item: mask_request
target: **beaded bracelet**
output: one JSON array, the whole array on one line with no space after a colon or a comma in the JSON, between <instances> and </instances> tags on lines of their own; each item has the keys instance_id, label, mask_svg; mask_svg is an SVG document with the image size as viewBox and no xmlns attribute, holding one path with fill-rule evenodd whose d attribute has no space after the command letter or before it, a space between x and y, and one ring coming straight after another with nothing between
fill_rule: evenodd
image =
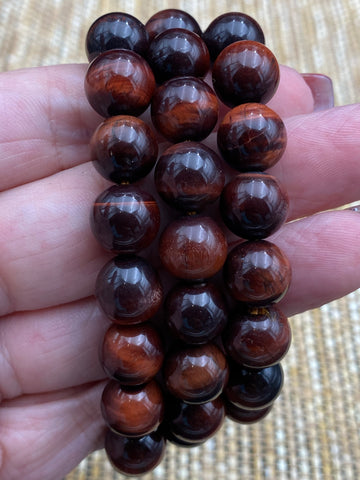
<instances>
[{"instance_id":1,"label":"beaded bracelet","mask_svg":"<svg viewBox=\"0 0 360 480\"><path fill-rule=\"evenodd\" d=\"M280 362L289 348L291 337L289 321L275 304L286 294L291 278L290 262L277 246L267 240L287 220L288 198L278 179L264 172L279 160L286 148L286 129L279 116L265 105L276 91L279 81L279 66L273 54L264 44L264 35L256 21L243 13L227 13L216 18L203 33L195 19L182 10L167 9L152 16L145 25L127 13L111 13L98 18L90 28L86 40L87 55L90 61L85 80L85 90L89 103L104 119L91 138L91 158L97 171L113 184L96 198L91 215L91 229L102 246L116 255L99 271L94 291L99 305L112 323L103 340L100 360L109 379L103 393L101 407L107 429L105 448L110 461L116 470L127 475L141 475L156 467L162 459L167 440L181 447L199 446L218 431L226 416L237 423L250 423L262 419L270 410L283 385L283 373ZM220 156L206 143L214 130ZM229 111L219 119L219 104ZM213 82L204 80L210 69ZM145 111L150 111L151 120L146 121Z\"/></svg>"}]
</instances>

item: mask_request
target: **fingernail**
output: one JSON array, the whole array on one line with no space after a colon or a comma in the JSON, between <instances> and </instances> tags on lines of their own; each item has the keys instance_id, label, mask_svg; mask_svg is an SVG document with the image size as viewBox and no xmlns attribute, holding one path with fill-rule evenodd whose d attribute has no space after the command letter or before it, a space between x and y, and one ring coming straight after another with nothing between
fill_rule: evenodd
<instances>
[{"instance_id":1,"label":"fingernail","mask_svg":"<svg viewBox=\"0 0 360 480\"><path fill-rule=\"evenodd\" d=\"M314 101L314 111L326 110L334 106L334 95L333 86L331 78L325 75L321 74L304 73L302 76L309 87L313 95Z\"/></svg>"},{"instance_id":2,"label":"fingernail","mask_svg":"<svg viewBox=\"0 0 360 480\"><path fill-rule=\"evenodd\" d=\"M360 213L360 204L356 204L358 205L353 205L345 209L347 210L354 211Z\"/></svg>"}]
</instances>

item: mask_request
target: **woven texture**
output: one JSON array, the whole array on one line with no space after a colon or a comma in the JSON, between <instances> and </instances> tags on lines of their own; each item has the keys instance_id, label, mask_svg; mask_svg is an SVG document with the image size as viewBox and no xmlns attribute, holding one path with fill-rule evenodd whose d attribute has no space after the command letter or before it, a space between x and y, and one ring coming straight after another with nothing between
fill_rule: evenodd
<instances>
[{"instance_id":1,"label":"woven texture","mask_svg":"<svg viewBox=\"0 0 360 480\"><path fill-rule=\"evenodd\" d=\"M292 318L293 342L289 353L283 363L285 374L285 386L270 415L259 424L246 427L227 422L217 436L202 447L186 450L169 446L163 464L143 479L240 480L294 480L321 479L356 480L360 478L360 290L321 308ZM87 29L95 18L109 11L127 11L145 22L149 16L161 9L172 7L184 9L193 15L204 29L215 16L228 11L243 11L256 18L264 30L267 44L279 61L304 72L321 72L333 77L336 105L356 102L360 76L360 0L245 0L241 1L189 0L176 1L150 0L144 3L139 0L110 1L100 0L77 1L69 0L0 0L0 70L61 63L85 62L84 41ZM65 480L105 480L126 478L114 473L106 460L104 452L100 451L88 457Z\"/></svg>"}]
</instances>

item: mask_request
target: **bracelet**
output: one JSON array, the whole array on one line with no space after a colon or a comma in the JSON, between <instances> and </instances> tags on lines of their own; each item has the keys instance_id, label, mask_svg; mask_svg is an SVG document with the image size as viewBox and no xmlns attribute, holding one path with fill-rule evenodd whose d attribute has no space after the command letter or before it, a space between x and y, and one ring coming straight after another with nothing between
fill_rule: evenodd
<instances>
[{"instance_id":1,"label":"bracelet","mask_svg":"<svg viewBox=\"0 0 360 480\"><path fill-rule=\"evenodd\" d=\"M107 428L105 447L109 460L117 471L127 475L141 475L155 468L162 461L167 441L182 447L198 446L217 433L226 417L238 423L251 423L266 417L283 385L283 372L280 362L290 347L291 332L288 320L276 304L285 295L291 280L291 267L288 259L276 245L265 239L279 229L287 219L289 201L285 190L274 176L264 172L280 159L286 147L286 129L280 117L266 105L276 91L279 81L279 66L273 54L264 44L264 35L257 21L242 13L227 13L217 17L203 33L196 20L183 10L167 9L153 15L145 25L129 14L115 12L102 16L91 25L86 38L86 50L90 62L85 79L85 92L90 105L105 119L90 138L91 159L98 172L113 184L96 198L91 213L91 229L103 248L115 255L101 270L96 279L95 296L106 317L112 322L103 339L100 360L109 380L102 394L101 409ZM215 136L220 156L205 140ZM228 111L219 119L219 104ZM206 76L211 70L212 84Z\"/></svg>"}]
</instances>

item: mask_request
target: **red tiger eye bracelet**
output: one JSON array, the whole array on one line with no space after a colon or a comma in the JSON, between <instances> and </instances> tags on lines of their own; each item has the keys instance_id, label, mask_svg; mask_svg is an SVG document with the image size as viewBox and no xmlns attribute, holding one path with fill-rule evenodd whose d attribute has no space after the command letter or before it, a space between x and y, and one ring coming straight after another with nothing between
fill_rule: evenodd
<instances>
[{"instance_id":1,"label":"red tiger eye bracelet","mask_svg":"<svg viewBox=\"0 0 360 480\"><path fill-rule=\"evenodd\" d=\"M99 305L112 324L103 338L100 360L109 379L102 397L102 413L108 428L104 447L115 470L127 475L143 475L161 463L167 440L180 447L197 446L215 434L226 417L238 423L253 423L268 414L283 385L283 371L280 363L290 346L291 332L288 320L275 304L285 295L291 280L291 266L283 251L266 239L286 222L289 199L279 181L264 171L279 161L286 147L286 129L280 117L264 104L274 95L279 82L279 67L273 53L265 46L263 32L255 20L240 12L226 13L216 18L203 33L195 19L183 10L167 9L153 15L145 25L130 15L116 11L102 16L90 27L86 40L86 49L90 63L85 79L85 92L92 107L105 118L93 134L91 141L91 159L97 171L114 184L95 198L91 216L91 229L101 246L116 255L99 271L94 291ZM207 138L216 126L219 154L209 147ZM229 231L239 237L239 242L229 251L227 240ZM222 118L218 119L221 101L231 108ZM210 67L213 82L202 79Z\"/></svg>"}]
</instances>

